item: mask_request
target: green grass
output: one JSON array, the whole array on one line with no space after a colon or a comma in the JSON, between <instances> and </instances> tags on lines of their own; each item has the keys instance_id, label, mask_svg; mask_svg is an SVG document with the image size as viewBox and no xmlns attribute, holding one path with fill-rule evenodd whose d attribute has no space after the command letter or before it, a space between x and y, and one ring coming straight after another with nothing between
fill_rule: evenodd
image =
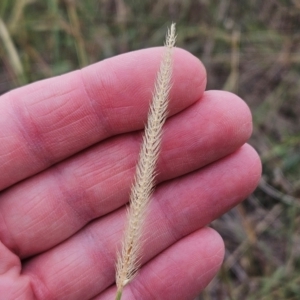
<instances>
[{"instance_id":1,"label":"green grass","mask_svg":"<svg viewBox=\"0 0 300 300\"><path fill-rule=\"evenodd\" d=\"M300 1L224 0L220 1L194 0L142 0L89 0L83 1L35 0L0 0L0 16L5 24L17 55L15 58L0 38L0 94L15 87L41 79L64 73L121 53L133 50L160 45L167 26L174 20L178 25L178 46L187 49L202 60L208 70L208 89L223 89L235 92L246 101L252 111L254 119L254 132L250 142L261 155L264 169L264 180L256 191L240 206L213 223L226 241L226 257L222 271L198 299L300 299L300 210L300 36Z\"/></svg>"}]
</instances>

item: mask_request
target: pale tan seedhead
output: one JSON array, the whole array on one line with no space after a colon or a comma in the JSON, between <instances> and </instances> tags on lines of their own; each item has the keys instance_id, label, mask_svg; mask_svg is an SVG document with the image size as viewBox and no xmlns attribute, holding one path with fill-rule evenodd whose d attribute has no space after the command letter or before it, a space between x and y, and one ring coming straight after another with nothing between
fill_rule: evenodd
<instances>
[{"instance_id":1,"label":"pale tan seedhead","mask_svg":"<svg viewBox=\"0 0 300 300\"><path fill-rule=\"evenodd\" d=\"M122 292L125 285L133 279L139 266L140 257L141 239L142 228L145 218L146 209L152 192L154 187L155 173L156 163L159 155L162 133L162 128L166 119L169 93L171 88L172 62L172 51L176 41L175 28L175 24L173 23L167 33L165 45L165 50L157 76L152 102L150 106L147 123L145 129L144 137L139 156L134 183L131 190L130 200L130 204L122 248L117 260L116 275L117 295L116 300L121 299Z\"/></svg>"}]
</instances>

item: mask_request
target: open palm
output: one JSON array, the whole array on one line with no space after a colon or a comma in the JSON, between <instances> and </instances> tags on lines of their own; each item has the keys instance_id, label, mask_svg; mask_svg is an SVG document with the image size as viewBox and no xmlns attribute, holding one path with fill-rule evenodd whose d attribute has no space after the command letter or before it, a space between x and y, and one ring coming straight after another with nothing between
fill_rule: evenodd
<instances>
[{"instance_id":1,"label":"open palm","mask_svg":"<svg viewBox=\"0 0 300 300\"><path fill-rule=\"evenodd\" d=\"M120 246L126 214L126 207L140 147L143 127L146 121L149 104L163 48L153 48L118 56L69 74L35 83L3 95L0 99L0 247L0 299L73 299L114 299L115 290L114 281L116 253ZM242 100L233 94L217 91L204 92L206 81L205 70L199 61L184 50L176 49L174 53L173 84L170 97L169 116L164 128L162 146L157 168L157 187L152 197L145 225L142 253L141 268L134 280L125 288L122 299L173 299L193 299L209 282L217 272L223 259L224 249L222 240L216 232L205 226L249 195L257 185L261 172L259 159L255 151L245 143L251 134L252 124L249 110Z\"/></svg>"}]
</instances>

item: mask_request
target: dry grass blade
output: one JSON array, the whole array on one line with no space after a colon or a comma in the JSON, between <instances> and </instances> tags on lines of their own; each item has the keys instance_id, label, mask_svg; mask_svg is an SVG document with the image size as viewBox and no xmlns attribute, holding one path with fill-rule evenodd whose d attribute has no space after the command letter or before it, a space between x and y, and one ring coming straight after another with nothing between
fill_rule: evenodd
<instances>
[{"instance_id":1,"label":"dry grass blade","mask_svg":"<svg viewBox=\"0 0 300 300\"><path fill-rule=\"evenodd\" d=\"M23 67L16 48L5 24L1 18L0 19L0 39L2 39L2 41L7 52L10 63L13 70L16 76L19 80L19 81L23 81L20 79L24 77L24 72Z\"/></svg>"},{"instance_id":2,"label":"dry grass blade","mask_svg":"<svg viewBox=\"0 0 300 300\"><path fill-rule=\"evenodd\" d=\"M125 285L133 279L139 264L139 252L141 244L141 236L143 221L144 223L146 209L154 186L155 172L155 168L159 153L160 148L163 125L166 119L168 102L168 97L171 86L172 62L172 50L175 44L176 37L175 32L175 24L172 25L167 34L165 47L165 51L157 77L153 98L149 113L148 118L138 162L134 184L131 190L130 201L130 206L128 214L128 223L126 228L121 252L118 258L117 264L116 283L118 289L116 299L121 299L122 291Z\"/></svg>"}]
</instances>

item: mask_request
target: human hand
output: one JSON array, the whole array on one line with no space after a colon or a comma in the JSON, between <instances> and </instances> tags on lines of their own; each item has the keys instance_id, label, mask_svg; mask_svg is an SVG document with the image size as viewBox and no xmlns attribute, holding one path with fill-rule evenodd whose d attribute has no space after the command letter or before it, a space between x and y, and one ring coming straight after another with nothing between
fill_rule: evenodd
<instances>
[{"instance_id":1,"label":"human hand","mask_svg":"<svg viewBox=\"0 0 300 300\"><path fill-rule=\"evenodd\" d=\"M114 299L115 292L114 280L116 253L120 246L126 214L125 205L128 199L140 147L143 127L146 121L151 95L163 48L153 48L118 56L69 74L35 83L3 95L0 100L0 190L0 294L3 299L81 299ZM253 191L257 184L261 173L260 161L255 151L248 145L244 145L252 131L251 115L245 103L233 94L217 91L204 92L206 81L204 68L197 59L185 51L176 48L174 52L173 85L170 95L169 118L164 127L162 146L157 167L157 187L151 199L144 230L145 241L142 250L141 268L135 278L124 290L122 299L193 299L209 282L216 274L223 260L224 246L221 238L215 231L205 226L237 204Z\"/></svg>"}]
</instances>

